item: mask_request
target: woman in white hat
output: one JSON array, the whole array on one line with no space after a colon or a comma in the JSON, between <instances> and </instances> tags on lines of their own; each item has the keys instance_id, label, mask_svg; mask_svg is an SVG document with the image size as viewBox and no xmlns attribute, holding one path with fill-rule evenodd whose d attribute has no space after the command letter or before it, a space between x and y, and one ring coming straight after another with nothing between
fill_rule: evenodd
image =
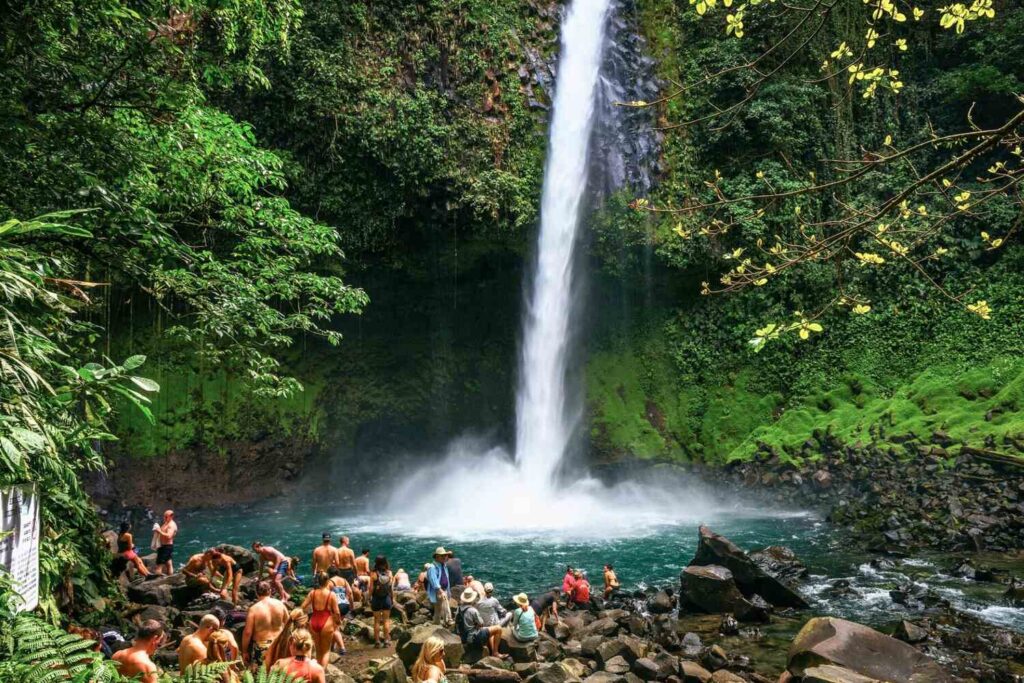
<instances>
[{"instance_id":1,"label":"woman in white hat","mask_svg":"<svg viewBox=\"0 0 1024 683\"><path fill-rule=\"evenodd\" d=\"M499 654L499 647L502 630L501 626L496 625L490 626L486 625L476 606L481 596L473 589L468 587L460 594L460 605L456 617L456 626L463 643L482 647L487 646L490 654L494 656L504 656Z\"/></svg>"},{"instance_id":2,"label":"woman in white hat","mask_svg":"<svg viewBox=\"0 0 1024 683\"><path fill-rule=\"evenodd\" d=\"M536 614L531 606L528 596L524 592L514 596L513 601L517 606L513 614L511 625L511 634L518 642L527 643L535 641L539 638L538 621Z\"/></svg>"}]
</instances>

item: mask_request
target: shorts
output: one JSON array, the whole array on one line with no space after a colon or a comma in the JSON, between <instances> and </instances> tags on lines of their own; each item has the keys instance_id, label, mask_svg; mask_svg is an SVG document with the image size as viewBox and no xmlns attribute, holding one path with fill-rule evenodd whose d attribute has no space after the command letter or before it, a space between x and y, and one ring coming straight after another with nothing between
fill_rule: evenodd
<instances>
[{"instance_id":1,"label":"shorts","mask_svg":"<svg viewBox=\"0 0 1024 683\"><path fill-rule=\"evenodd\" d=\"M470 645L481 646L487 645L489 640L490 634L487 629L478 629L470 634L466 641L466 643Z\"/></svg>"},{"instance_id":2,"label":"shorts","mask_svg":"<svg viewBox=\"0 0 1024 683\"><path fill-rule=\"evenodd\" d=\"M287 576L288 570L290 566L290 560L282 560L277 566L275 572L277 576L283 579Z\"/></svg>"},{"instance_id":3,"label":"shorts","mask_svg":"<svg viewBox=\"0 0 1024 683\"><path fill-rule=\"evenodd\" d=\"M371 595L371 610L375 612L384 611L391 611L393 604L392 596L388 595L379 598Z\"/></svg>"},{"instance_id":4,"label":"shorts","mask_svg":"<svg viewBox=\"0 0 1024 683\"><path fill-rule=\"evenodd\" d=\"M174 546L172 543L167 545L158 546L156 557L156 564L159 565L167 563L171 561L173 557Z\"/></svg>"},{"instance_id":5,"label":"shorts","mask_svg":"<svg viewBox=\"0 0 1024 683\"><path fill-rule=\"evenodd\" d=\"M353 584L356 578L356 573L354 568L340 568L339 571L340 576L343 578L351 585Z\"/></svg>"}]
</instances>

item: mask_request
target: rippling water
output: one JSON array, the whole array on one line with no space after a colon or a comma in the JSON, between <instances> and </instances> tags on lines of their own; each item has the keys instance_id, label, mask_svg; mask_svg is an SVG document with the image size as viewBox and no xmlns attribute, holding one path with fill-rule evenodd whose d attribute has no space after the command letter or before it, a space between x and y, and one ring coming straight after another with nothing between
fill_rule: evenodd
<instances>
[{"instance_id":1,"label":"rippling water","mask_svg":"<svg viewBox=\"0 0 1024 683\"><path fill-rule=\"evenodd\" d=\"M324 531L349 537L356 552L369 547L372 555L385 554L394 568L403 567L415 576L438 544L455 549L466 572L494 584L502 597L521 591L532 593L558 585L567 564L588 570L593 585L600 586L602 564L612 561L626 589L677 584L679 571L691 561L697 545L697 524L652 524L639 527L632 534L611 536L564 534L549 530L488 534L478 520L467 520L467 532L455 527L444 533L435 533L435 526L428 517L415 524L406 519L395 519L374 508L278 501L256 506L181 513L180 556L223 542L247 546L256 538L302 560L297 573L308 573L310 555ZM767 516L743 509L712 514L704 521L747 551L775 544L791 547L810 569L812 576L802 589L814 602L813 613L840 616L880 626L905 617L914 618L915 612L892 602L888 590L909 581L928 586L958 607L988 621L1024 632L1024 610L1003 604L1000 596L1006 587L948 576L947 558L941 556L910 559L889 570L877 570L869 564L871 556L851 551L844 537L825 522L811 515L794 513ZM832 581L842 578L849 580L857 595L829 598L825 594Z\"/></svg>"}]
</instances>

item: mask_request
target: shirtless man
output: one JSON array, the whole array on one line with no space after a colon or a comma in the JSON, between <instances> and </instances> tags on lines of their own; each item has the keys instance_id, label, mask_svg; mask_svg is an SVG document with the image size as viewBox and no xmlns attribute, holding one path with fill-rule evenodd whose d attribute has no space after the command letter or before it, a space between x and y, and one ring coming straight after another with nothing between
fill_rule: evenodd
<instances>
[{"instance_id":1,"label":"shirtless man","mask_svg":"<svg viewBox=\"0 0 1024 683\"><path fill-rule=\"evenodd\" d=\"M183 672L187 667L196 662L203 662L207 659L209 638L212 633L220 628L220 622L217 617L211 614L203 616L196 631L184 637L177 649L179 665L179 670Z\"/></svg>"},{"instance_id":2,"label":"shirtless man","mask_svg":"<svg viewBox=\"0 0 1024 683\"><path fill-rule=\"evenodd\" d=\"M464 586L467 587L472 588L482 599L485 594L484 585L472 575L465 575L464 580Z\"/></svg>"},{"instance_id":3,"label":"shirtless man","mask_svg":"<svg viewBox=\"0 0 1024 683\"><path fill-rule=\"evenodd\" d=\"M229 584L232 588L231 603L238 605L238 595L243 573L235 560L230 556L215 549L209 549L204 554L207 559L207 565L211 573L210 583L213 584L218 576L223 575L223 580L219 589L222 597L227 600L227 591Z\"/></svg>"},{"instance_id":4,"label":"shirtless man","mask_svg":"<svg viewBox=\"0 0 1024 683\"><path fill-rule=\"evenodd\" d=\"M156 574L173 574L173 555L175 538L178 532L178 527L174 519L174 514L173 510L166 510L163 515L163 520L157 532L159 539L159 544L157 549L156 566Z\"/></svg>"},{"instance_id":5,"label":"shirtless man","mask_svg":"<svg viewBox=\"0 0 1024 683\"><path fill-rule=\"evenodd\" d=\"M290 559L282 553L273 547L264 545L259 541L253 541L252 550L258 554L258 568L257 581L262 580L264 569L270 569L269 574L272 583L282 601L287 601L290 597L283 585L283 579L287 576L290 565Z\"/></svg>"},{"instance_id":6,"label":"shirtless man","mask_svg":"<svg viewBox=\"0 0 1024 683\"><path fill-rule=\"evenodd\" d=\"M619 589L620 583L615 572L612 564L606 564L604 567L604 599L607 600Z\"/></svg>"},{"instance_id":7,"label":"shirtless man","mask_svg":"<svg viewBox=\"0 0 1024 683\"><path fill-rule=\"evenodd\" d=\"M363 548L359 556L354 559L357 576L357 583L361 592L367 591L369 587L370 577L370 561L369 557L370 553L369 549Z\"/></svg>"},{"instance_id":8,"label":"shirtless man","mask_svg":"<svg viewBox=\"0 0 1024 683\"><path fill-rule=\"evenodd\" d=\"M271 586L267 581L261 581L257 586L258 601L249 608L242 637L242 659L245 665L254 672L263 665L265 653L283 629L289 618L289 611L283 602L271 596Z\"/></svg>"},{"instance_id":9,"label":"shirtless man","mask_svg":"<svg viewBox=\"0 0 1024 683\"><path fill-rule=\"evenodd\" d=\"M183 567L182 572L186 579L187 585L194 586L200 586L206 589L212 589L211 581L207 573L210 568L207 553L206 552L196 554L191 556Z\"/></svg>"},{"instance_id":10,"label":"shirtless man","mask_svg":"<svg viewBox=\"0 0 1024 683\"><path fill-rule=\"evenodd\" d=\"M356 577L356 560L354 552L349 546L349 538L342 535L336 557L336 561L342 577L350 584L354 584Z\"/></svg>"},{"instance_id":11,"label":"shirtless man","mask_svg":"<svg viewBox=\"0 0 1024 683\"><path fill-rule=\"evenodd\" d=\"M321 572L328 572L330 568L338 566L338 558L339 550L335 549L331 544L331 537L329 533L322 534L322 545L313 550L312 559L312 574L314 577Z\"/></svg>"},{"instance_id":12,"label":"shirtless man","mask_svg":"<svg viewBox=\"0 0 1024 683\"><path fill-rule=\"evenodd\" d=\"M151 658L165 639L164 626L157 620L146 620L139 628L135 639L131 647L115 653L112 658L116 665L121 676L129 679L139 676L139 683L158 683L158 668Z\"/></svg>"}]
</instances>

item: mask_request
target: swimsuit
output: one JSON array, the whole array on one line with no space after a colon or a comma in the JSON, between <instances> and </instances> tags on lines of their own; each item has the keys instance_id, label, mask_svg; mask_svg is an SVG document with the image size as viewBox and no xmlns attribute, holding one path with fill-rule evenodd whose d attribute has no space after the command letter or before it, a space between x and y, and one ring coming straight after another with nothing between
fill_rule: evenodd
<instances>
[{"instance_id":1,"label":"swimsuit","mask_svg":"<svg viewBox=\"0 0 1024 683\"><path fill-rule=\"evenodd\" d=\"M258 644L255 640L251 640L249 647L249 653L250 667L253 669L257 669L263 664L266 652L271 648L272 641L265 642L264 644Z\"/></svg>"},{"instance_id":2,"label":"swimsuit","mask_svg":"<svg viewBox=\"0 0 1024 683\"><path fill-rule=\"evenodd\" d=\"M133 560L138 556L134 549L131 542L118 538L117 544L118 554L129 560Z\"/></svg>"},{"instance_id":3,"label":"swimsuit","mask_svg":"<svg viewBox=\"0 0 1024 683\"><path fill-rule=\"evenodd\" d=\"M161 545L157 550L156 562L158 565L167 563L171 561L173 556L174 544L167 544L165 545Z\"/></svg>"},{"instance_id":4,"label":"swimsuit","mask_svg":"<svg viewBox=\"0 0 1024 683\"><path fill-rule=\"evenodd\" d=\"M304 680L308 683L312 681L312 673L310 670L310 662L303 656L295 656L285 669L290 676L300 680ZM302 665L301 674L296 667L297 663Z\"/></svg>"},{"instance_id":5,"label":"swimsuit","mask_svg":"<svg viewBox=\"0 0 1024 683\"><path fill-rule=\"evenodd\" d=\"M340 613L344 616L347 614L350 609L347 593L343 586L334 586L332 590L337 601Z\"/></svg>"},{"instance_id":6,"label":"swimsuit","mask_svg":"<svg viewBox=\"0 0 1024 683\"><path fill-rule=\"evenodd\" d=\"M289 560L285 559L278 564L276 568L276 574L283 579L287 574L290 564Z\"/></svg>"},{"instance_id":7,"label":"swimsuit","mask_svg":"<svg viewBox=\"0 0 1024 683\"><path fill-rule=\"evenodd\" d=\"M315 596L311 603L313 610L309 624L311 630L318 633L322 631L327 624L332 618L332 613L326 605L324 609L319 610L315 608Z\"/></svg>"}]
</instances>

